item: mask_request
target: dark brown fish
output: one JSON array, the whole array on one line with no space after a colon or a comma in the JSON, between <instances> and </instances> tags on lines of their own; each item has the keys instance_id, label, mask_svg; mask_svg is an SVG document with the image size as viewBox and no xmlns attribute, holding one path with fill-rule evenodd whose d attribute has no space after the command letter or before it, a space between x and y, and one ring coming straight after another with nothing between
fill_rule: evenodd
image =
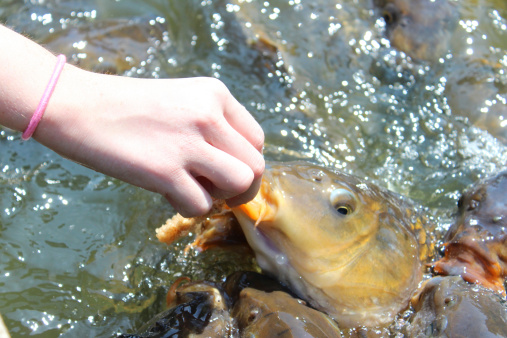
<instances>
[{"instance_id":1,"label":"dark brown fish","mask_svg":"<svg viewBox=\"0 0 507 338\"><path fill-rule=\"evenodd\" d=\"M210 282L191 282L182 285L179 283L187 278L182 278L173 284L168 295L170 309L159 314L145 325L138 334L126 334L119 336L125 338L172 337L268 337L341 337L341 333L336 323L326 314L308 307L305 302L295 297L287 288L271 277L253 272L236 272L227 278L223 285Z\"/></svg>"},{"instance_id":2,"label":"dark brown fish","mask_svg":"<svg viewBox=\"0 0 507 338\"><path fill-rule=\"evenodd\" d=\"M435 60L444 55L449 48L451 37L457 25L459 17L457 13L456 4L448 0L374 0L374 2L381 11L386 24L386 32L392 46L400 50L417 59L424 60Z\"/></svg>"},{"instance_id":3,"label":"dark brown fish","mask_svg":"<svg viewBox=\"0 0 507 338\"><path fill-rule=\"evenodd\" d=\"M151 25L140 20L122 19L108 19L106 20L93 20L93 25L87 22L76 26L72 25L63 30L51 34L40 42L53 50L57 50L67 55L70 63L78 66L84 69L102 73L121 74L135 66L139 66L140 62L149 58L148 49L156 47L156 41L162 41L164 29L163 25L158 23Z\"/></svg>"},{"instance_id":4,"label":"dark brown fish","mask_svg":"<svg viewBox=\"0 0 507 338\"><path fill-rule=\"evenodd\" d=\"M324 313L313 309L307 306L305 302L291 296L287 293L280 291L267 292L251 288L245 288L240 293L238 301L236 302L232 311L232 315L237 321L240 334L243 337L257 337L261 338L274 337L292 337L296 338L301 337L341 337L341 333L336 322Z\"/></svg>"},{"instance_id":5,"label":"dark brown fish","mask_svg":"<svg viewBox=\"0 0 507 338\"><path fill-rule=\"evenodd\" d=\"M498 98L506 97L507 93L507 83L501 74L505 73L506 67L494 60L489 60L481 58L469 58L455 59L452 65L452 70L447 73L446 77L447 79L445 93L453 114L466 117L470 124L487 131L501 142L507 145L507 106L504 100Z\"/></svg>"},{"instance_id":6,"label":"dark brown fish","mask_svg":"<svg viewBox=\"0 0 507 338\"><path fill-rule=\"evenodd\" d=\"M480 182L464 193L458 203L458 217L456 221L451 227L445 237L445 257L434 263L434 269L436 273L444 275L459 275L468 282L480 284L505 295L504 281L507 274L507 170L493 177Z\"/></svg>"},{"instance_id":7,"label":"dark brown fish","mask_svg":"<svg viewBox=\"0 0 507 338\"><path fill-rule=\"evenodd\" d=\"M214 283L208 282L191 282L180 286L178 281L176 286L170 290L170 308L156 316L142 327L137 334L124 334L118 337L125 338L134 338L193 337L228 337L233 335L235 330L229 310L229 305L227 299L220 286Z\"/></svg>"},{"instance_id":8,"label":"dark brown fish","mask_svg":"<svg viewBox=\"0 0 507 338\"><path fill-rule=\"evenodd\" d=\"M490 290L464 282L460 277L454 276L450 277L435 277L426 282L412 301L416 312L407 328L407 337L477 337L486 338L507 337L507 308L501 297Z\"/></svg>"}]
</instances>

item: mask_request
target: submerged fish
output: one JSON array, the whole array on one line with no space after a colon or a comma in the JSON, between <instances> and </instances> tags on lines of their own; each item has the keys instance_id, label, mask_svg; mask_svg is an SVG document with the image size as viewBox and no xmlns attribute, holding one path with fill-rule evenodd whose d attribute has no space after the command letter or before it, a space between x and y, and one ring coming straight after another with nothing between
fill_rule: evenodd
<instances>
[{"instance_id":1,"label":"submerged fish","mask_svg":"<svg viewBox=\"0 0 507 338\"><path fill-rule=\"evenodd\" d=\"M229 307L226 296L220 286L211 282L191 282L182 286L178 280L171 288L168 297L169 309L158 314L139 329L139 333L127 334L118 335L118 338L145 338L182 337L228 337L235 334L235 326L229 312Z\"/></svg>"},{"instance_id":2,"label":"submerged fish","mask_svg":"<svg viewBox=\"0 0 507 338\"><path fill-rule=\"evenodd\" d=\"M412 337L498 337L507 337L507 308L498 295L486 289L471 285L458 277L434 277L426 282L412 301L415 312L410 325L407 326L407 336Z\"/></svg>"},{"instance_id":3,"label":"submerged fish","mask_svg":"<svg viewBox=\"0 0 507 338\"><path fill-rule=\"evenodd\" d=\"M507 276L507 170L493 177L480 182L464 193L458 204L459 209L457 221L451 226L445 237L445 257L434 263L434 269L437 273L445 275L459 275L468 282L480 284L495 291L498 291L505 295L504 281Z\"/></svg>"},{"instance_id":4,"label":"submerged fish","mask_svg":"<svg viewBox=\"0 0 507 338\"><path fill-rule=\"evenodd\" d=\"M322 337L341 337L341 333L336 322L322 312L307 307L303 301L291 296L287 293L279 291L274 291L270 293L251 288L245 288L241 292L238 300L232 310L232 315L237 321L239 330L242 337L257 337L261 338L272 337L292 337L296 338L301 337L313 337L317 338Z\"/></svg>"},{"instance_id":5,"label":"submerged fish","mask_svg":"<svg viewBox=\"0 0 507 338\"><path fill-rule=\"evenodd\" d=\"M234 305L231 310L231 316L235 319L240 337L288 337L298 338L303 337L341 337L341 332L336 323L324 313L308 307L305 302L293 296L292 292L275 280L265 275L252 272L238 272L229 276L224 284L224 288Z\"/></svg>"},{"instance_id":6,"label":"submerged fish","mask_svg":"<svg viewBox=\"0 0 507 338\"><path fill-rule=\"evenodd\" d=\"M375 5L382 10L382 15L386 24L386 34L390 41L392 46L420 60L435 60L444 55L449 48L450 41L453 33L457 25L459 17L455 3L448 0L374 0Z\"/></svg>"},{"instance_id":7,"label":"submerged fish","mask_svg":"<svg viewBox=\"0 0 507 338\"><path fill-rule=\"evenodd\" d=\"M283 164L271 164L265 173L261 189L254 200L233 209L249 243L255 253L259 266L287 285L312 306L331 315L342 328L350 327L383 325L393 320L398 312L408 306L409 300L422 278L423 262L432 252L431 239L426 233L422 218L417 217L413 205L398 195L349 175L337 173L309 163L294 162Z\"/></svg>"},{"instance_id":8,"label":"submerged fish","mask_svg":"<svg viewBox=\"0 0 507 338\"><path fill-rule=\"evenodd\" d=\"M124 338L173 337L260 337L264 338L273 337L299 338L304 337L341 337L341 333L336 323L326 314L308 307L305 302L294 297L288 289L275 280L265 275L252 272L236 272L228 277L222 285L204 281L187 283L182 285L177 281L170 289L168 296L169 309L159 314L145 324L138 334L126 334L119 336Z\"/></svg>"},{"instance_id":9,"label":"submerged fish","mask_svg":"<svg viewBox=\"0 0 507 338\"><path fill-rule=\"evenodd\" d=\"M155 48L157 45L155 41L162 41L164 34L164 26L158 23L148 25L137 19L104 18L99 19L82 21L78 23L70 24L64 29L57 30L39 41L50 49L69 55L69 63L94 72L113 74L122 74L138 65L149 56L148 50ZM77 48L77 41L80 41Z\"/></svg>"},{"instance_id":10,"label":"submerged fish","mask_svg":"<svg viewBox=\"0 0 507 338\"><path fill-rule=\"evenodd\" d=\"M383 18L385 22L385 34L391 46L406 53L415 59L434 61L443 56L449 50L452 38L459 21L459 9L455 1L449 0L397 0L347 1L313 1L303 2L295 6L288 6L286 1L270 1L271 6L278 9L277 15L272 19L266 16L267 8L262 2L235 0L231 2L237 6L235 14L245 27L251 29L253 35L268 41L274 40L273 46L279 51L290 65L294 66L294 59L304 63L304 58L297 58L298 54L306 55L305 50L312 53L312 58L322 56L322 63L328 64L344 57L344 51L350 42L359 38L376 17ZM366 6L373 15L372 18L363 17L361 12ZM271 21L281 20L278 17L284 18L282 23L277 24ZM333 38L342 39L345 44L337 43ZM340 47L340 53L333 53L333 49ZM337 33L333 35L333 29L338 29ZM283 37L280 41L276 37Z\"/></svg>"}]
</instances>

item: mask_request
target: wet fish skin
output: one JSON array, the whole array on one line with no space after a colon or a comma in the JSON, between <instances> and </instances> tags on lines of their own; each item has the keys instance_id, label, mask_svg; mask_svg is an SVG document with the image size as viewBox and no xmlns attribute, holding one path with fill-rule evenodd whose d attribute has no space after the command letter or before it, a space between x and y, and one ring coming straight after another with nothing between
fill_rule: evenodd
<instances>
[{"instance_id":1,"label":"wet fish skin","mask_svg":"<svg viewBox=\"0 0 507 338\"><path fill-rule=\"evenodd\" d=\"M409 299L421 280L424 267L422 263L430 251L429 239L421 220L414 212L414 207L403 197L352 176L336 172L306 162L269 163L260 192L254 200L233 210L262 269L293 289L298 295L312 306L329 314L337 321L341 328L383 325L390 322L399 311L408 306Z\"/></svg>"},{"instance_id":2,"label":"wet fish skin","mask_svg":"<svg viewBox=\"0 0 507 338\"><path fill-rule=\"evenodd\" d=\"M240 292L238 300L232 310L232 315L237 321L241 337L257 337L261 338L270 337L309 337L341 337L341 333L337 323L324 313L313 309L309 307L300 299L294 298L287 293L280 291L267 292L251 288L245 288Z\"/></svg>"},{"instance_id":3,"label":"wet fish skin","mask_svg":"<svg viewBox=\"0 0 507 338\"><path fill-rule=\"evenodd\" d=\"M169 292L170 296L169 309L161 313L145 324L137 334L124 334L118 337L128 338L181 337L289 337L341 337L341 333L336 323L326 314L308 307L305 302L294 297L290 291L273 278L259 273L240 271L229 276L223 284L219 284L206 281L199 281L182 284L175 282Z\"/></svg>"},{"instance_id":4,"label":"wet fish skin","mask_svg":"<svg viewBox=\"0 0 507 338\"><path fill-rule=\"evenodd\" d=\"M449 229L444 238L445 244L444 258L434 263L433 267L436 273L444 275L458 275L469 282L479 284L505 295L504 281L507 276L507 170L494 176L478 182L464 192L458 203L458 215L456 221Z\"/></svg>"},{"instance_id":5,"label":"wet fish skin","mask_svg":"<svg viewBox=\"0 0 507 338\"><path fill-rule=\"evenodd\" d=\"M230 315L228 299L219 285L211 282L191 282L187 284L180 285L174 290L175 294L168 310L164 311L156 316L146 323L143 327L139 329L139 333L119 335L122 338L143 338L184 337L233 337L236 333L235 326Z\"/></svg>"},{"instance_id":6,"label":"wet fish skin","mask_svg":"<svg viewBox=\"0 0 507 338\"><path fill-rule=\"evenodd\" d=\"M445 277L438 276L427 281L421 288L418 293L413 299L415 313L407 327L407 336L412 337L429 336L436 337L507 337L507 307L499 295L487 289L478 286L474 286L464 281L459 276Z\"/></svg>"},{"instance_id":7,"label":"wet fish skin","mask_svg":"<svg viewBox=\"0 0 507 338\"><path fill-rule=\"evenodd\" d=\"M251 288L270 293L276 291L284 292L296 298L296 295L288 287L282 284L276 279L270 276L251 271L237 271L228 276L223 284L224 291L226 292L233 304L236 303L242 290L246 288Z\"/></svg>"},{"instance_id":8,"label":"wet fish skin","mask_svg":"<svg viewBox=\"0 0 507 338\"><path fill-rule=\"evenodd\" d=\"M376 7L381 11L386 24L386 34L392 46L419 60L434 61L441 57L448 51L453 32L457 26L459 18L458 10L455 3L447 0L374 0Z\"/></svg>"}]
</instances>

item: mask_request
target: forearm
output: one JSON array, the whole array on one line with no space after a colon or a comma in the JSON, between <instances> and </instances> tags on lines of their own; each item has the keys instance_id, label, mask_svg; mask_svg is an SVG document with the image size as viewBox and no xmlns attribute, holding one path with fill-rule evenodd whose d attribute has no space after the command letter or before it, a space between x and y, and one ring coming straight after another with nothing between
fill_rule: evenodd
<instances>
[{"instance_id":1,"label":"forearm","mask_svg":"<svg viewBox=\"0 0 507 338\"><path fill-rule=\"evenodd\" d=\"M0 124L4 125L12 129L20 131L25 129L37 106L53 70L56 61L56 57L40 46L28 39L16 33L5 27L0 25L0 69Z\"/></svg>"},{"instance_id":2,"label":"forearm","mask_svg":"<svg viewBox=\"0 0 507 338\"><path fill-rule=\"evenodd\" d=\"M25 130L41 99L44 91L53 72L57 60L55 55L34 42L5 27L0 25L0 50L9 52L0 53L0 98L0 124L12 129L19 131ZM85 71L66 63L64 67L46 108L42 119L33 136L35 139L65 156L78 160L73 155L74 150L68 141L74 142L81 135L86 136L87 128L86 117L97 120L98 116L86 115L92 109L96 114L100 108L100 100L104 101L109 100L107 104L103 102L101 109L105 110L114 102L114 96L108 93L108 97L103 97L99 93L106 93L105 89L101 90L101 86L108 86L106 79L114 80L114 76L106 76Z\"/></svg>"}]
</instances>

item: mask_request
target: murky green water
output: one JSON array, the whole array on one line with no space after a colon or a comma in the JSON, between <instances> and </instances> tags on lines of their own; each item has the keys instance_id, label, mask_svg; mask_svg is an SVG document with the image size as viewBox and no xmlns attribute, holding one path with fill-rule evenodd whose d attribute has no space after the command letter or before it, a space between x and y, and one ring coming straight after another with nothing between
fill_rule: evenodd
<instances>
[{"instance_id":1,"label":"murky green water","mask_svg":"<svg viewBox=\"0 0 507 338\"><path fill-rule=\"evenodd\" d=\"M22 1L0 0L0 20L85 68L141 77L215 76L223 80L262 125L266 134L265 158L274 160L305 159L351 172L409 196L428 207L443 229L449 225L459 192L474 180L504 168L507 162L506 131L503 127L507 96L507 3L503 0L471 0L455 2L460 17L448 54L433 63L415 61L393 48L385 37L383 21L369 0L341 1L314 0L238 1L150 0L141 2L130 0L105 1L55 0ZM162 198L81 167L62 158L33 141L22 142L19 134L0 128L0 311L13 336L107 336L132 329L163 308L164 295L172 281L182 275L219 280L238 265L251 268L251 258L218 251L197 256L182 256L183 243L169 249L157 242L153 230L175 213ZM256 32L280 48L277 55L248 42Z\"/></svg>"}]
</instances>

